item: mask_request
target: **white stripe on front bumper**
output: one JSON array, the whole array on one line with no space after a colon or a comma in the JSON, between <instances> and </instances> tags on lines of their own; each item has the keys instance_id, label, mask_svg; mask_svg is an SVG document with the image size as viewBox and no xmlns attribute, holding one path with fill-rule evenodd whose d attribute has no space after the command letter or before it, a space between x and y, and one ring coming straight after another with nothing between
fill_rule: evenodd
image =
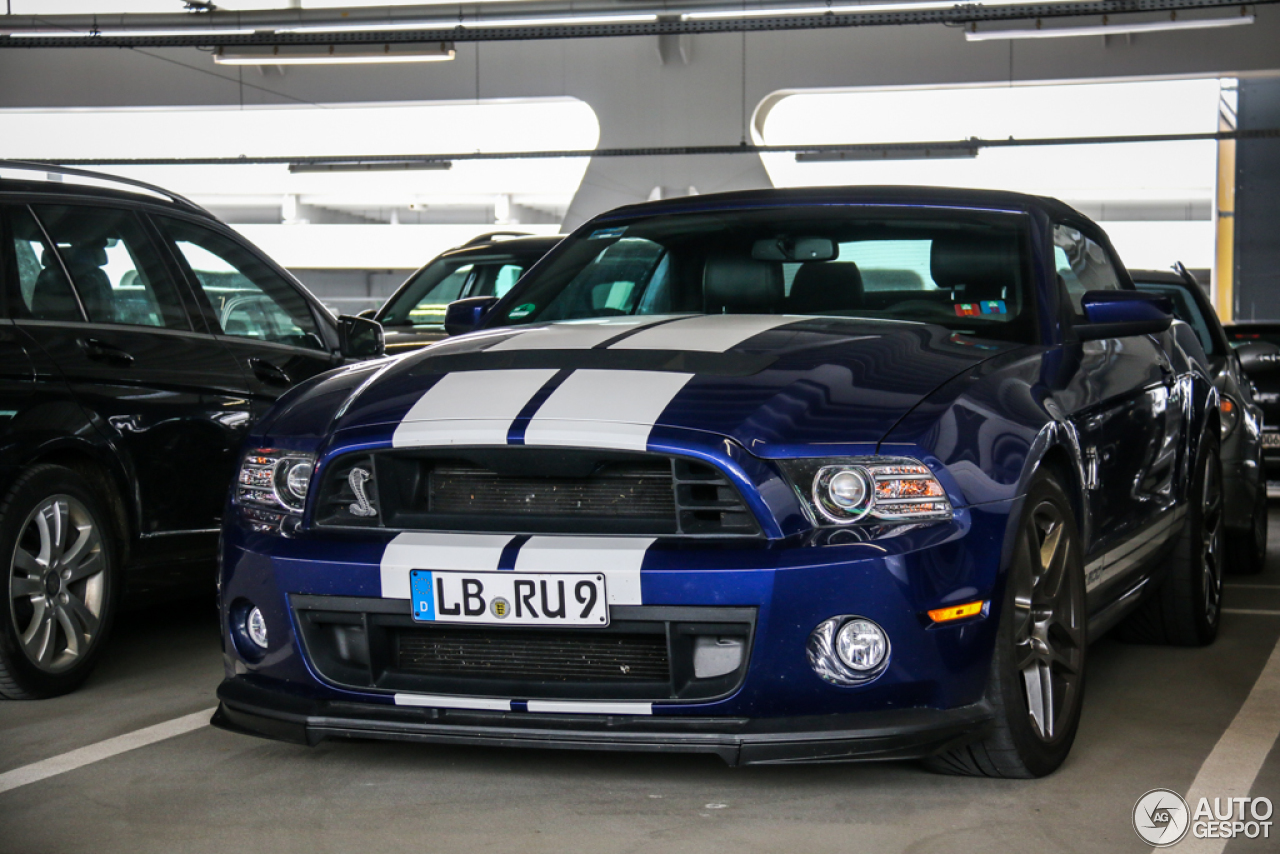
<instances>
[{"instance_id":1,"label":"white stripe on front bumper","mask_svg":"<svg viewBox=\"0 0 1280 854\"><path fill-rule=\"evenodd\" d=\"M457 534L422 532L405 532L396 536L386 547L380 564L381 598L410 599L409 571L413 569L491 571L497 569L503 549L514 539L510 534Z\"/></svg>"},{"instance_id":2,"label":"white stripe on front bumper","mask_svg":"<svg viewBox=\"0 0 1280 854\"><path fill-rule=\"evenodd\" d=\"M647 550L656 538L648 537L594 537L534 536L521 547L515 563L515 570L525 572L586 572L605 574L608 601L610 605L643 605L641 585L641 569Z\"/></svg>"},{"instance_id":3,"label":"white stripe on front bumper","mask_svg":"<svg viewBox=\"0 0 1280 854\"><path fill-rule=\"evenodd\" d=\"M596 702L529 700L527 704L529 712L534 713L616 714L614 715L653 715L653 703Z\"/></svg>"},{"instance_id":4,"label":"white stripe on front bumper","mask_svg":"<svg viewBox=\"0 0 1280 854\"><path fill-rule=\"evenodd\" d=\"M396 693L394 699L395 705L451 709L500 711L511 711L511 700L460 697L440 695L431 695Z\"/></svg>"}]
</instances>

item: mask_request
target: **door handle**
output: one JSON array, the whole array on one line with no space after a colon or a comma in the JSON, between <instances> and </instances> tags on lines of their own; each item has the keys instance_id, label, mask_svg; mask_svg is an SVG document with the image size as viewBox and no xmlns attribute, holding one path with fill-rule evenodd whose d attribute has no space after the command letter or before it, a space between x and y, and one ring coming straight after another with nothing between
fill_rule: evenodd
<instances>
[{"instance_id":1,"label":"door handle","mask_svg":"<svg viewBox=\"0 0 1280 854\"><path fill-rule=\"evenodd\" d=\"M97 361L106 362L125 367L133 366L134 358L131 354L119 348L95 338L79 338L78 342L88 358Z\"/></svg>"},{"instance_id":2,"label":"door handle","mask_svg":"<svg viewBox=\"0 0 1280 854\"><path fill-rule=\"evenodd\" d=\"M248 359L248 363L255 376L262 382L272 385L287 387L293 384L287 373L276 365L264 359L255 357Z\"/></svg>"}]
</instances>

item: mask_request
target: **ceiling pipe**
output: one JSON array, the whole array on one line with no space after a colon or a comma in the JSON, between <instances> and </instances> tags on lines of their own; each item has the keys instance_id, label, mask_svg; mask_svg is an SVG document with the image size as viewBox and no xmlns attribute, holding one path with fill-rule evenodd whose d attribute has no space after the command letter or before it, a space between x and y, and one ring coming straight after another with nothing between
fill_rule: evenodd
<instances>
[{"instance_id":1,"label":"ceiling pipe","mask_svg":"<svg viewBox=\"0 0 1280 854\"><path fill-rule=\"evenodd\" d=\"M796 30L919 24L963 25L986 22L1183 12L1242 7L1238 0L1098 0L1028 3L1017 0L968 0L947 4L932 0L834 2L830 8L815 5L814 0L762 0L736 5L726 0L612 0L498 0L460 14L457 6L369 7L208 12L165 14L68 15L45 16L15 15L0 17L0 47L222 47L260 45L387 45L426 42L523 40L729 32ZM1280 0L1258 0L1249 7L1275 4Z\"/></svg>"}]
</instances>

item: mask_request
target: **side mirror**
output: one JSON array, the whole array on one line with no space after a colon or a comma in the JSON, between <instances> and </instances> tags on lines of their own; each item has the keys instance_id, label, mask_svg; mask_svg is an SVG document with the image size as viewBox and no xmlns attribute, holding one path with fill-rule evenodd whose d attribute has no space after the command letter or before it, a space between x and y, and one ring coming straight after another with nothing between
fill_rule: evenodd
<instances>
[{"instance_id":1,"label":"side mirror","mask_svg":"<svg viewBox=\"0 0 1280 854\"><path fill-rule=\"evenodd\" d=\"M364 317L343 315L338 318L339 348L343 356L356 359L376 358L385 355L385 348L383 330L380 323Z\"/></svg>"},{"instance_id":2,"label":"side mirror","mask_svg":"<svg viewBox=\"0 0 1280 854\"><path fill-rule=\"evenodd\" d=\"M1172 301L1167 297L1156 294L1133 291L1103 290L1086 292L1082 297L1082 304L1087 320L1074 326L1080 340L1094 340L1160 333L1168 329L1174 320Z\"/></svg>"},{"instance_id":3,"label":"side mirror","mask_svg":"<svg viewBox=\"0 0 1280 854\"><path fill-rule=\"evenodd\" d=\"M498 298L490 296L474 297L453 301L446 306L444 325L446 333L451 336L463 334L474 330L497 302Z\"/></svg>"},{"instance_id":4,"label":"side mirror","mask_svg":"<svg viewBox=\"0 0 1280 854\"><path fill-rule=\"evenodd\" d=\"M1264 342L1242 344L1235 351L1240 360L1241 367L1250 377L1275 371L1280 368L1280 346Z\"/></svg>"}]
</instances>

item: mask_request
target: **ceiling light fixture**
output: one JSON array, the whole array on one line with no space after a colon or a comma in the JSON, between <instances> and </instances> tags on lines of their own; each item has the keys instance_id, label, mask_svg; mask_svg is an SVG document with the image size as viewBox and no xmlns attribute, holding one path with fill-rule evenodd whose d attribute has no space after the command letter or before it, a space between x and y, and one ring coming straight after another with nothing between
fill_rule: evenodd
<instances>
[{"instance_id":1,"label":"ceiling light fixture","mask_svg":"<svg viewBox=\"0 0 1280 854\"><path fill-rule=\"evenodd\" d=\"M1053 27L1029 29L1000 29L977 31L975 23L972 29L965 29L965 40L972 41L1007 40L1120 35L1167 31L1223 28L1254 24L1255 16L1251 14L1243 14L1233 17L1177 20L1175 16L1166 21L1111 23L1093 26Z\"/></svg>"},{"instance_id":2,"label":"ceiling light fixture","mask_svg":"<svg viewBox=\"0 0 1280 854\"><path fill-rule=\"evenodd\" d=\"M117 38L207 36L250 36L256 34L254 29L239 29L195 27L185 28L153 29L76 31L66 30L25 30L4 32L0 29L0 34L7 35L13 38Z\"/></svg>"},{"instance_id":3,"label":"ceiling light fixture","mask_svg":"<svg viewBox=\"0 0 1280 854\"><path fill-rule=\"evenodd\" d=\"M658 20L658 14L614 14L610 15L581 15L547 16L523 18L478 18L466 21L450 20L429 20L379 24L323 25L278 28L273 31L279 34L316 34L358 32L382 32L428 30L446 30L493 27L537 27L637 23L651 23Z\"/></svg>"},{"instance_id":4,"label":"ceiling light fixture","mask_svg":"<svg viewBox=\"0 0 1280 854\"><path fill-rule=\"evenodd\" d=\"M894 147L872 148L862 148L850 150L800 152L795 154L796 163L833 162L847 161L854 162L872 161L907 160L961 159L977 158L979 146L953 146L945 148L902 148Z\"/></svg>"},{"instance_id":5,"label":"ceiling light fixture","mask_svg":"<svg viewBox=\"0 0 1280 854\"><path fill-rule=\"evenodd\" d=\"M349 45L307 46L278 46L219 48L213 55L214 62L221 65L242 65L265 66L398 63L449 61L455 58L454 46L451 41L400 46L396 45L369 46Z\"/></svg>"},{"instance_id":6,"label":"ceiling light fixture","mask_svg":"<svg viewBox=\"0 0 1280 854\"><path fill-rule=\"evenodd\" d=\"M288 169L289 173L316 173L413 170L431 170L444 171L452 169L452 162L447 160L426 161L422 160L406 160L402 161L356 161L334 162L306 162L289 164Z\"/></svg>"}]
</instances>

